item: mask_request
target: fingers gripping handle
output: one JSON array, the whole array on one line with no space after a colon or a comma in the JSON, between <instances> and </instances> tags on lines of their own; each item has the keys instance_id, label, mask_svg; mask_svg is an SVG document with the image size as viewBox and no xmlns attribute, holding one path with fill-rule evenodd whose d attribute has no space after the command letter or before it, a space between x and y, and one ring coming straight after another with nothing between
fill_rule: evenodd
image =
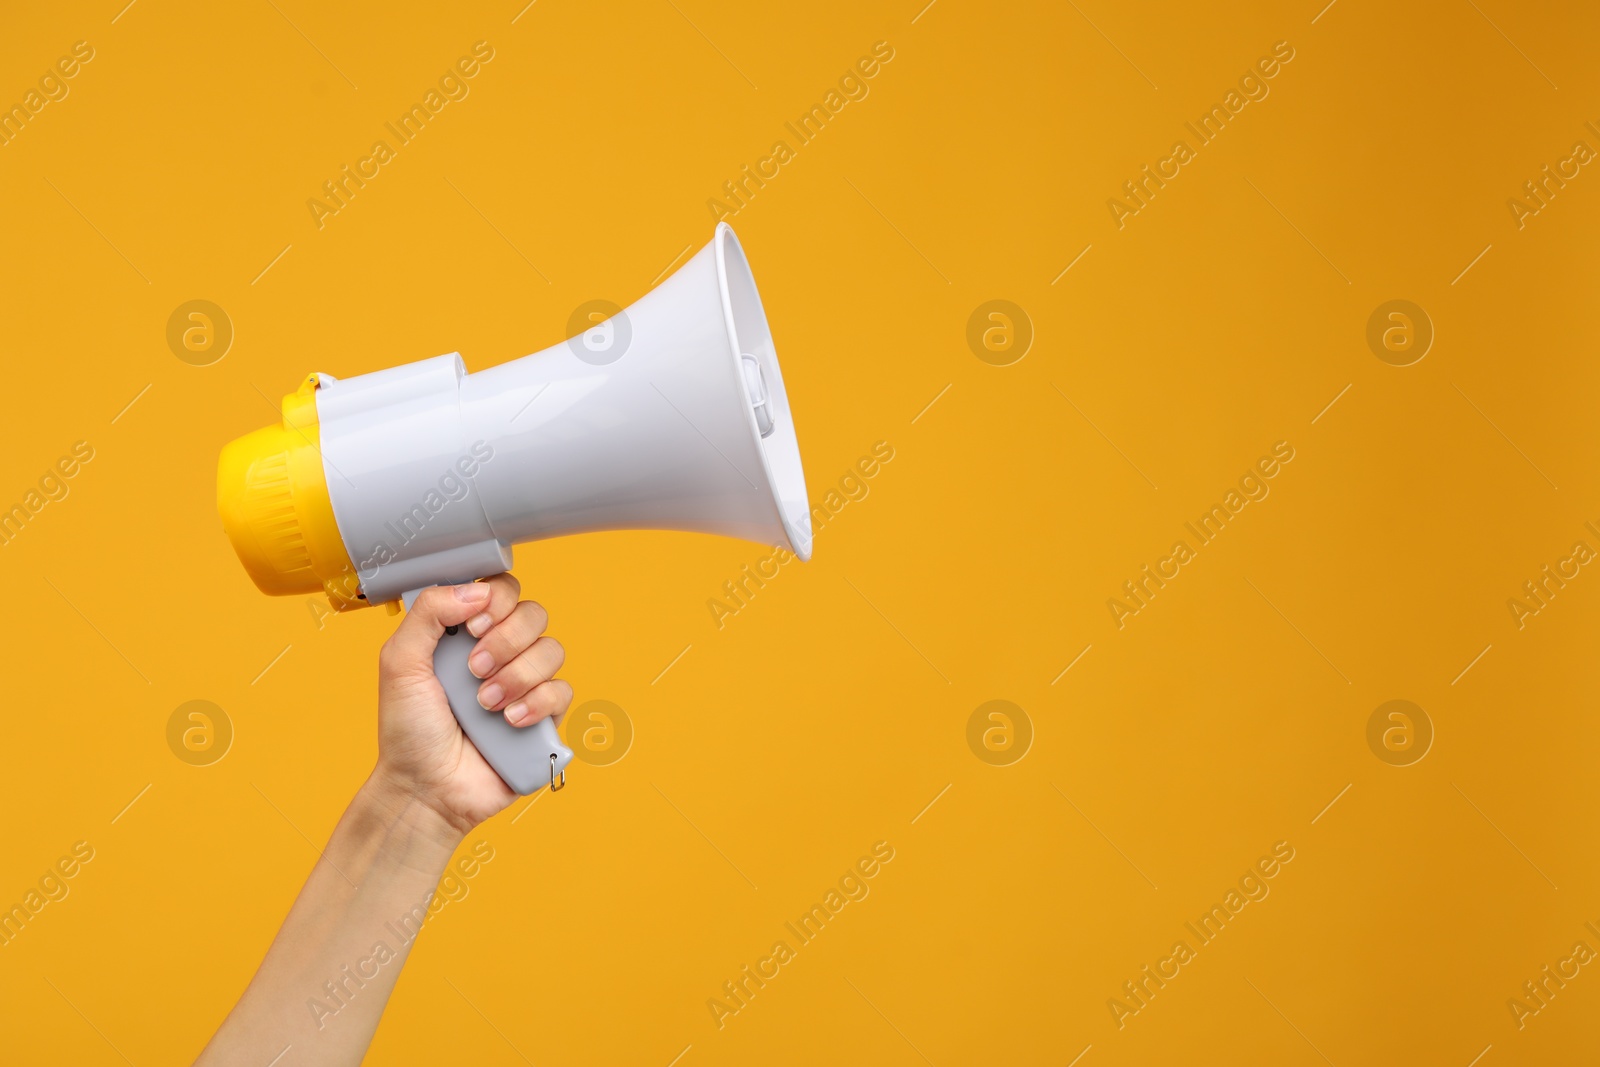
<instances>
[{"instance_id":1,"label":"fingers gripping handle","mask_svg":"<svg viewBox=\"0 0 1600 1067\"><path fill-rule=\"evenodd\" d=\"M447 627L434 652L433 667L453 713L464 733L497 774L517 793L525 796L548 786L557 791L565 784L565 770L574 753L562 743L552 717L525 728L512 727L502 712L483 709L476 697L481 682L468 667L468 657L478 641L462 626ZM401 599L408 611L422 589L407 591Z\"/></svg>"},{"instance_id":2,"label":"fingers gripping handle","mask_svg":"<svg viewBox=\"0 0 1600 1067\"><path fill-rule=\"evenodd\" d=\"M549 785L558 790L564 782L564 771L574 753L562 743L552 717L525 728L512 727L502 712L486 710L478 703L477 694L481 682L469 669L467 659L478 641L463 627L449 627L434 652L434 669L457 721L478 751L507 784L519 794L527 795Z\"/></svg>"},{"instance_id":3,"label":"fingers gripping handle","mask_svg":"<svg viewBox=\"0 0 1600 1067\"><path fill-rule=\"evenodd\" d=\"M492 712L478 703L478 678L467 665L467 659L479 641L462 625L450 625L434 650L434 672L462 732L501 779L524 796L549 786L552 791L566 785L566 766L573 761L573 751L562 744L562 736L555 731L555 721L545 718L532 726L511 726L501 712ZM412 588L399 597L408 612L423 590Z\"/></svg>"}]
</instances>

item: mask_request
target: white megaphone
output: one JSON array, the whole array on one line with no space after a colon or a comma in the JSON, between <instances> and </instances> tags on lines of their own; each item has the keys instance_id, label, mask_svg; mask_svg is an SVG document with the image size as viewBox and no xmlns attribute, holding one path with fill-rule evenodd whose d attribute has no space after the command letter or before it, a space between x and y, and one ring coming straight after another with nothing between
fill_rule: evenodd
<instances>
[{"instance_id":1,"label":"white megaphone","mask_svg":"<svg viewBox=\"0 0 1600 1067\"><path fill-rule=\"evenodd\" d=\"M275 596L324 590L337 610L384 603L398 611L426 587L486 577L511 568L511 544L591 530L668 529L729 535L786 549L804 561L811 555L810 514L795 429L772 338L749 265L731 228L721 223L711 242L657 288L626 309L565 343L470 375L455 353L341 380L318 372L283 400L283 421L230 442L219 458L218 507L231 542L257 587ZM475 640L462 628L440 640L434 670L466 735L500 776L521 795L561 785L571 754L549 718L522 730L477 703L478 680L465 665Z\"/></svg>"}]
</instances>

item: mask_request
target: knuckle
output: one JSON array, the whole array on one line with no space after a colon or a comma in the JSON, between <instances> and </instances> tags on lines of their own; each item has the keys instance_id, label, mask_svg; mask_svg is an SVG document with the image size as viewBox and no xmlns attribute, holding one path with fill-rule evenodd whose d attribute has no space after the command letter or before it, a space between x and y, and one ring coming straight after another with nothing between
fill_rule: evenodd
<instances>
[{"instance_id":1,"label":"knuckle","mask_svg":"<svg viewBox=\"0 0 1600 1067\"><path fill-rule=\"evenodd\" d=\"M516 608L516 612L521 622L528 626L532 634L536 635L542 633L548 621L548 613L542 605L533 601L520 601Z\"/></svg>"},{"instance_id":2,"label":"knuckle","mask_svg":"<svg viewBox=\"0 0 1600 1067\"><path fill-rule=\"evenodd\" d=\"M535 654L530 650L510 661L501 672L503 683L522 692L533 692L546 683L558 667L549 663L544 656Z\"/></svg>"},{"instance_id":3,"label":"knuckle","mask_svg":"<svg viewBox=\"0 0 1600 1067\"><path fill-rule=\"evenodd\" d=\"M506 655L518 654L535 644L542 630L542 619L525 611L525 604L520 604L501 621L494 632L499 646Z\"/></svg>"},{"instance_id":4,"label":"knuckle","mask_svg":"<svg viewBox=\"0 0 1600 1067\"><path fill-rule=\"evenodd\" d=\"M531 642L532 636L524 633L521 620L513 614L500 621L495 627L491 635L502 658L518 655Z\"/></svg>"},{"instance_id":5,"label":"knuckle","mask_svg":"<svg viewBox=\"0 0 1600 1067\"><path fill-rule=\"evenodd\" d=\"M541 648L543 656L552 664L552 672L563 664L565 660L565 648L556 638L546 636L539 639L535 644Z\"/></svg>"},{"instance_id":6,"label":"knuckle","mask_svg":"<svg viewBox=\"0 0 1600 1067\"><path fill-rule=\"evenodd\" d=\"M526 692L535 686L540 681L537 668L519 658L510 663L502 670L500 679L509 691Z\"/></svg>"}]
</instances>

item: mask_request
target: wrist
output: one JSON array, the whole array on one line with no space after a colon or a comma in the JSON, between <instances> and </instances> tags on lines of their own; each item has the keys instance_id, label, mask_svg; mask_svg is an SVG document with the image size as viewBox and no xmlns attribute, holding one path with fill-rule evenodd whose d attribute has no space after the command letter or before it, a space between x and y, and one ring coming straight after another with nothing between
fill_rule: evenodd
<instances>
[{"instance_id":1,"label":"wrist","mask_svg":"<svg viewBox=\"0 0 1600 1067\"><path fill-rule=\"evenodd\" d=\"M394 847L410 851L442 852L446 861L472 828L434 806L407 784L396 779L379 765L359 789L351 808L364 807L385 826L385 838Z\"/></svg>"}]
</instances>

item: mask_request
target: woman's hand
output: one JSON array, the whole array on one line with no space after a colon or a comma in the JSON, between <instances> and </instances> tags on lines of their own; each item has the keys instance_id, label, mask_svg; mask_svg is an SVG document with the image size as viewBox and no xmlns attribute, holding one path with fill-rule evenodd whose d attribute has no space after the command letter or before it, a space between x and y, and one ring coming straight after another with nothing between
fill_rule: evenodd
<instances>
[{"instance_id":1,"label":"woman's hand","mask_svg":"<svg viewBox=\"0 0 1600 1067\"><path fill-rule=\"evenodd\" d=\"M518 795L506 785L466 738L454 717L432 667L434 651L447 626L462 625L479 640L469 658L469 666L480 679L479 702L489 710L503 710L511 725L525 727L553 715L559 724L573 697L571 685L553 677L565 660L562 645L543 634L549 616L537 602L519 601L520 583L508 573L484 581L425 589L379 655L379 757L373 783L401 804L414 800L428 806L461 834L510 805Z\"/></svg>"},{"instance_id":2,"label":"woman's hand","mask_svg":"<svg viewBox=\"0 0 1600 1067\"><path fill-rule=\"evenodd\" d=\"M395 924L426 921L441 876L467 831L512 803L516 796L462 734L433 670L433 653L447 626L464 625L479 641L468 661L480 678L479 701L521 727L565 712L573 695L570 686L551 677L564 661L560 644L541 635L548 619L540 605L518 601L519 583L507 573L481 583L427 589L381 651L379 667L379 757L377 767L347 809L250 986L197 1062L204 1065L261 1064L277 1050L293 1047L295 1063L353 1065L361 1062L414 940L399 940ZM345 982L360 970L359 997L323 996L317 983L332 991L342 964ZM358 961L375 959L374 944L388 950L368 974Z\"/></svg>"}]
</instances>

